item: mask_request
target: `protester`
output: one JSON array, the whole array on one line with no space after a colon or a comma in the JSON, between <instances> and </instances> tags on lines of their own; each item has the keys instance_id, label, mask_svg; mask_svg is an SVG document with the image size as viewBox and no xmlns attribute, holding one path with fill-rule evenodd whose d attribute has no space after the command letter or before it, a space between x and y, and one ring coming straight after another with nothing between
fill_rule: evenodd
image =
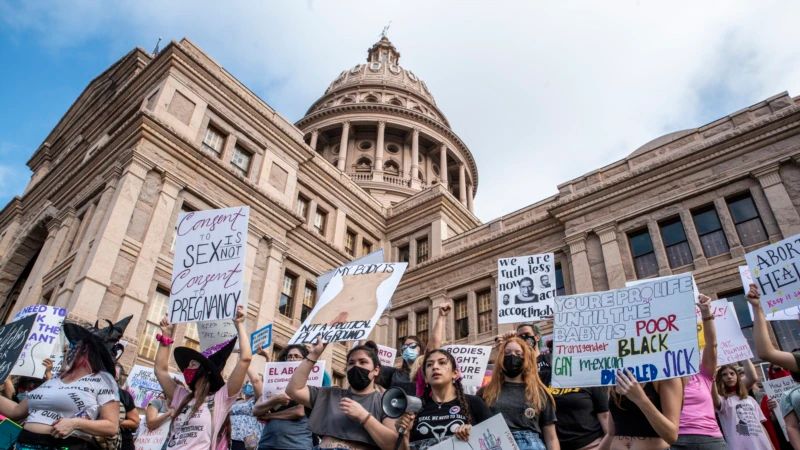
<instances>
[{"instance_id":1,"label":"protester","mask_svg":"<svg viewBox=\"0 0 800 450\"><path fill-rule=\"evenodd\" d=\"M169 402L163 392L160 392L157 396L148 403L145 413L145 422L147 429L151 431L157 429L165 423L175 418L175 409L168 408ZM166 450L168 442L169 441L165 440L161 450Z\"/></svg>"},{"instance_id":2,"label":"protester","mask_svg":"<svg viewBox=\"0 0 800 450\"><path fill-rule=\"evenodd\" d=\"M556 419L556 430L561 448L561 450L592 450L609 447L613 438L609 428L609 399L607 387L588 387L586 388L551 388L550 392L555 401Z\"/></svg>"},{"instance_id":3,"label":"protester","mask_svg":"<svg viewBox=\"0 0 800 450\"><path fill-rule=\"evenodd\" d=\"M551 363L552 353L542 354L542 350L546 344L542 340L542 334L538 325L528 323L524 323L517 326L516 331L510 331L499 335L495 337L495 344L498 348L505 340L517 336L528 344L532 351L531 355L536 361L539 373L539 377L547 387L551 384L552 363Z\"/></svg>"},{"instance_id":4,"label":"protester","mask_svg":"<svg viewBox=\"0 0 800 450\"><path fill-rule=\"evenodd\" d=\"M777 449L790 449L792 448L780 428L780 424L775 413L776 408L780 415L779 404L777 400L770 399L768 395L764 394L759 402L760 408L765 417L769 419L764 424L773 446ZM777 365L770 364L766 372L768 380L774 380L791 376L791 372Z\"/></svg>"},{"instance_id":5,"label":"protester","mask_svg":"<svg viewBox=\"0 0 800 450\"><path fill-rule=\"evenodd\" d=\"M225 343L210 347L201 353L189 347L177 347L174 352L175 361L182 372L190 391L177 384L168 372L169 348L173 341L171 337L172 329L166 316L161 322L161 334L155 336L160 343L156 356L154 372L165 394L172 399L171 406L176 409L176 416L171 428L168 447L172 450L214 449L228 449L230 437L230 425L228 415L244 382L252 358L249 337L244 324L245 316L243 305L238 305L234 321L239 336ZM222 378L222 371L238 337L240 349L238 360L226 382Z\"/></svg>"},{"instance_id":6,"label":"protester","mask_svg":"<svg viewBox=\"0 0 800 450\"><path fill-rule=\"evenodd\" d=\"M115 357L122 347L118 342L132 317L132 315L114 324L110 324L101 330L96 327L87 328L71 323L65 323L62 328L72 347L64 362L64 370L60 376L56 376L45 382L19 403L0 396L0 413L17 422L27 420L17 440L16 450L81 450L89 448L88 440L94 437L110 438L119 434L119 390L114 379L115 370Z\"/></svg>"},{"instance_id":7,"label":"protester","mask_svg":"<svg viewBox=\"0 0 800 450\"><path fill-rule=\"evenodd\" d=\"M495 363L491 382L479 390L477 395L484 400L493 414L502 414L520 450L560 450L555 424L556 420L553 397L539 378L535 360L531 355L532 351L526 342L519 338L512 338L505 341L498 350L498 358Z\"/></svg>"},{"instance_id":8,"label":"protester","mask_svg":"<svg viewBox=\"0 0 800 450\"><path fill-rule=\"evenodd\" d=\"M314 412L308 420L308 427L311 432L323 437L318 448L366 450L379 448L384 450L393 449L398 435L394 430L394 420L385 416L381 406L382 394L376 390L375 380L381 371L376 345L369 341L350 350L347 355L347 378L350 388L346 390L337 386L323 387L307 386L308 376L326 347L318 337L310 352L294 372L285 392L291 399L308 408L313 408Z\"/></svg>"},{"instance_id":9,"label":"protester","mask_svg":"<svg viewBox=\"0 0 800 450\"><path fill-rule=\"evenodd\" d=\"M47 357L42 363L45 367L44 379L24 376L18 376L13 382L10 377L5 380L3 394L7 398L12 400L18 403L26 398L28 393L29 392L37 388L46 381L52 378L53 361Z\"/></svg>"},{"instance_id":10,"label":"protester","mask_svg":"<svg viewBox=\"0 0 800 450\"><path fill-rule=\"evenodd\" d=\"M120 401L120 426L121 450L135 450L133 434L139 427L140 419L133 397L127 390L121 388L126 376L125 370L121 364L116 363L116 374L115 379L120 387L119 393Z\"/></svg>"},{"instance_id":11,"label":"protester","mask_svg":"<svg viewBox=\"0 0 800 450\"><path fill-rule=\"evenodd\" d=\"M493 416L491 412L483 400L479 397L465 394L455 359L449 352L440 349L428 352L424 358L421 369L425 375L426 385L421 398L423 403L422 410L415 414L405 413L396 423L398 430L407 430L403 437L403 449L424 450L455 435L457 439L468 441L471 427Z\"/></svg>"},{"instance_id":12,"label":"protester","mask_svg":"<svg viewBox=\"0 0 800 450\"><path fill-rule=\"evenodd\" d=\"M262 389L262 380L252 367L247 370L249 381L245 383L242 388L242 397L238 398L231 409L230 416L232 430L231 449L236 450L255 449L258 445L261 435L261 428L256 417L254 415L253 410L255 399L261 397Z\"/></svg>"},{"instance_id":13,"label":"protester","mask_svg":"<svg viewBox=\"0 0 800 450\"><path fill-rule=\"evenodd\" d=\"M719 413L719 418L726 439L730 447L734 449L769 450L775 450L762 423L767 421L754 398L750 397L747 393L748 389L738 375L734 365L725 365L720 368L716 378L715 388L712 392L714 404ZM745 368L755 373L751 360L745 360Z\"/></svg>"}]
</instances>

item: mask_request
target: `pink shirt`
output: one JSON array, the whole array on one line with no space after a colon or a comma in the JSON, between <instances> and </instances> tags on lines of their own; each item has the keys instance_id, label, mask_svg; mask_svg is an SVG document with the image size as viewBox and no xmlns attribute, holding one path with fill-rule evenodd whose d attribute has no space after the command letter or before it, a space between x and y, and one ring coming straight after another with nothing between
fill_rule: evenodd
<instances>
[{"instance_id":1,"label":"pink shirt","mask_svg":"<svg viewBox=\"0 0 800 450\"><path fill-rule=\"evenodd\" d=\"M189 416L196 399L191 400L180 414L173 422L168 444L169 450L223 449L227 449L227 440L217 443L217 437L237 397L229 397L227 385L225 385L214 394L213 423L208 406L208 401L204 402L195 414ZM183 400L192 393L179 385L175 390L171 408L178 408Z\"/></svg>"},{"instance_id":2,"label":"pink shirt","mask_svg":"<svg viewBox=\"0 0 800 450\"><path fill-rule=\"evenodd\" d=\"M715 417L715 411L711 393L712 377L701 362L699 373L690 377L690 382L685 386L683 408L680 415L679 434L684 435L690 434L717 437L723 437Z\"/></svg>"}]
</instances>

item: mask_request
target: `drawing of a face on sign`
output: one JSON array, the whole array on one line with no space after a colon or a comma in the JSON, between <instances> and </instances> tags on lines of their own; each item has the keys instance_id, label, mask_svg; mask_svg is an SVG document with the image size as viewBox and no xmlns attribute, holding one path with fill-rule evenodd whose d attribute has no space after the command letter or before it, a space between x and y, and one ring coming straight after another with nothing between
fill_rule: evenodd
<instances>
[{"instance_id":1,"label":"drawing of a face on sign","mask_svg":"<svg viewBox=\"0 0 800 450\"><path fill-rule=\"evenodd\" d=\"M549 280L549 275L545 274L540 277L540 284L542 288L551 288L550 279Z\"/></svg>"},{"instance_id":2,"label":"drawing of a face on sign","mask_svg":"<svg viewBox=\"0 0 800 450\"><path fill-rule=\"evenodd\" d=\"M359 321L368 321L374 316L378 308L377 290L381 283L391 277L393 273L384 272L361 275L346 275L342 277L343 289L314 315L312 323L317 324L334 325L338 323L343 323Z\"/></svg>"},{"instance_id":3,"label":"drawing of a face on sign","mask_svg":"<svg viewBox=\"0 0 800 450\"><path fill-rule=\"evenodd\" d=\"M519 285L519 294L515 296L515 303L519 304L522 303L533 303L539 301L538 295L534 292L534 282L532 278L528 277L525 277L520 280Z\"/></svg>"}]
</instances>

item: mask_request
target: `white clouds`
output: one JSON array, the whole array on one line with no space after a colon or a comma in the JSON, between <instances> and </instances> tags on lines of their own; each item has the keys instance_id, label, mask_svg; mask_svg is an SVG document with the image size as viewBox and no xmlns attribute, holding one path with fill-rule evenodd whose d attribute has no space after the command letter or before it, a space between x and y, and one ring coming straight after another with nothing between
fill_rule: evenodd
<instances>
[{"instance_id":1,"label":"white clouds","mask_svg":"<svg viewBox=\"0 0 800 450\"><path fill-rule=\"evenodd\" d=\"M782 91L800 94L800 29L793 23L800 12L800 4L784 2L605 2L589 7L587 2L308 2L225 4L218 2L158 2L39 4L0 7L0 15L13 30L39 30L46 45L66 55L73 46L107 41L120 56L135 43L151 49L159 35L171 40L188 36L244 83L290 120L298 120L340 71L362 61L384 24L393 21L389 36L402 54L401 63L425 80L454 129L471 148L481 173L475 211L485 222L555 193L558 184L626 156L644 143L670 131L698 126ZM517 170L519 178L508 177Z\"/></svg>"}]
</instances>

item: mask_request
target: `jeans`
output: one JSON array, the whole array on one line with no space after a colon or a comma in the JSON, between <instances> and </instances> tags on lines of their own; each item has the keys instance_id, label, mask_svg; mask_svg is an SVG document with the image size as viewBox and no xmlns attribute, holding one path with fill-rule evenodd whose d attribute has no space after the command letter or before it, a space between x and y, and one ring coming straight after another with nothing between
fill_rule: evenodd
<instances>
[{"instance_id":1,"label":"jeans","mask_svg":"<svg viewBox=\"0 0 800 450\"><path fill-rule=\"evenodd\" d=\"M546 446L537 433L530 431L514 431L512 434L516 443L520 450L546 450Z\"/></svg>"},{"instance_id":2,"label":"jeans","mask_svg":"<svg viewBox=\"0 0 800 450\"><path fill-rule=\"evenodd\" d=\"M679 435L678 440L669 448L673 450L728 450L727 442L721 437L717 437L689 434Z\"/></svg>"}]
</instances>

